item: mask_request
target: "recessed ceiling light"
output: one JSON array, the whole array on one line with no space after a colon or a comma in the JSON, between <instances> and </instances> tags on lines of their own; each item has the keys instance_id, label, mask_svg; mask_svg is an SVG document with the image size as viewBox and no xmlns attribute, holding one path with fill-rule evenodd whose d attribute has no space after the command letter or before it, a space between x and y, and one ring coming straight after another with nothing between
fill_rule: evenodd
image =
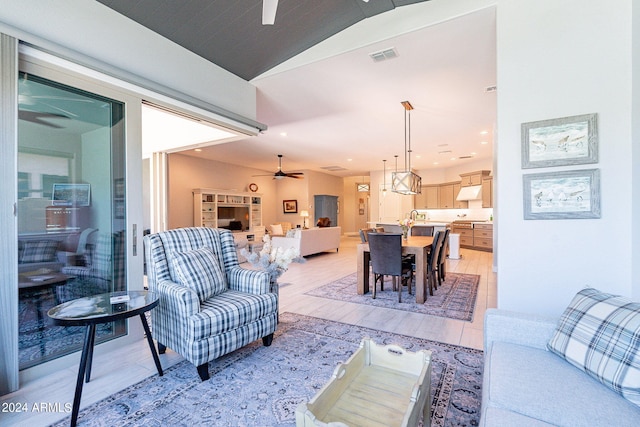
<instances>
[{"instance_id":1,"label":"recessed ceiling light","mask_svg":"<svg viewBox=\"0 0 640 427\"><path fill-rule=\"evenodd\" d=\"M438 165L440 163L438 162L433 162L434 165Z\"/></svg>"},{"instance_id":2,"label":"recessed ceiling light","mask_svg":"<svg viewBox=\"0 0 640 427\"><path fill-rule=\"evenodd\" d=\"M350 162L354 159L348 158L347 161Z\"/></svg>"},{"instance_id":3,"label":"recessed ceiling light","mask_svg":"<svg viewBox=\"0 0 640 427\"><path fill-rule=\"evenodd\" d=\"M474 156L478 153L475 152L471 152L471 155Z\"/></svg>"},{"instance_id":4,"label":"recessed ceiling light","mask_svg":"<svg viewBox=\"0 0 640 427\"><path fill-rule=\"evenodd\" d=\"M483 145L487 145L488 143L488 141L481 141L480 143Z\"/></svg>"},{"instance_id":5,"label":"recessed ceiling light","mask_svg":"<svg viewBox=\"0 0 640 427\"><path fill-rule=\"evenodd\" d=\"M421 154L420 156L419 154L415 156L418 160L419 159L421 158Z\"/></svg>"},{"instance_id":6,"label":"recessed ceiling light","mask_svg":"<svg viewBox=\"0 0 640 427\"><path fill-rule=\"evenodd\" d=\"M452 157L450 160L454 161L458 158L455 157Z\"/></svg>"},{"instance_id":7,"label":"recessed ceiling light","mask_svg":"<svg viewBox=\"0 0 640 427\"><path fill-rule=\"evenodd\" d=\"M199 152L203 151L201 150L203 149L197 148L195 149L194 150L194 151Z\"/></svg>"},{"instance_id":8,"label":"recessed ceiling light","mask_svg":"<svg viewBox=\"0 0 640 427\"><path fill-rule=\"evenodd\" d=\"M287 132L282 132L281 131L280 136L285 137L287 136Z\"/></svg>"},{"instance_id":9,"label":"recessed ceiling light","mask_svg":"<svg viewBox=\"0 0 640 427\"><path fill-rule=\"evenodd\" d=\"M482 135L487 135L489 132L486 130L484 130L479 133Z\"/></svg>"}]
</instances>

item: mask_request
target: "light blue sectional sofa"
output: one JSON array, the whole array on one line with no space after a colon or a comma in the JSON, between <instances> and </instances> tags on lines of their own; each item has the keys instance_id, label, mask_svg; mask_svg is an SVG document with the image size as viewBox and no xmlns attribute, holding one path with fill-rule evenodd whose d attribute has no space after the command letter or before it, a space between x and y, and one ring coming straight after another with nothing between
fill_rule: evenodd
<instances>
[{"instance_id":1,"label":"light blue sectional sofa","mask_svg":"<svg viewBox=\"0 0 640 427\"><path fill-rule=\"evenodd\" d=\"M485 363L482 400L481 426L580 426L595 427L600 426L640 426L640 408L589 375L547 349L547 344L555 333L558 319L541 317L495 309L491 309L486 312L484 333Z\"/></svg>"}]
</instances>

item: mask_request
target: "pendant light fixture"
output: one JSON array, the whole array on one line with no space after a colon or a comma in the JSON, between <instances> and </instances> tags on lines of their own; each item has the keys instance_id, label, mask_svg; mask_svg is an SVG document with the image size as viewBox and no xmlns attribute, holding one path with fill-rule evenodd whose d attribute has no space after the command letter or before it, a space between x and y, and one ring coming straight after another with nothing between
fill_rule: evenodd
<instances>
[{"instance_id":1,"label":"pendant light fixture","mask_svg":"<svg viewBox=\"0 0 640 427\"><path fill-rule=\"evenodd\" d=\"M413 195L421 193L421 177L414 173L411 169L411 138L410 131L411 125L410 118L413 107L409 101L400 102L404 108L405 142L405 170L398 172L397 169L397 155L396 158L396 171L392 175L392 191L406 195Z\"/></svg>"},{"instance_id":2,"label":"pendant light fixture","mask_svg":"<svg viewBox=\"0 0 640 427\"><path fill-rule=\"evenodd\" d=\"M387 192L386 185L386 160L383 160L383 186L382 195L385 196L386 196Z\"/></svg>"}]
</instances>

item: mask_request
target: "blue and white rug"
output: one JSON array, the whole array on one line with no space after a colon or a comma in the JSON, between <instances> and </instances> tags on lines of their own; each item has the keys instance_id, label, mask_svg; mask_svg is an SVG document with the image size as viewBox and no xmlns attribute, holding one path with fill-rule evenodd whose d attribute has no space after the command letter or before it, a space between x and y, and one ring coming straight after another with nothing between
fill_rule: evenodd
<instances>
[{"instance_id":1,"label":"blue and white rug","mask_svg":"<svg viewBox=\"0 0 640 427\"><path fill-rule=\"evenodd\" d=\"M428 295L424 304L416 304L415 295L409 295L406 286L402 291L402 302L398 303L397 291L393 291L390 275L386 279L383 292L378 289L375 300L370 292L364 295L357 295L357 274L353 273L338 280L312 290L306 293L308 295L398 310L408 311L466 321L472 321L477 297L480 276L474 275L448 272L442 285L435 290L433 296ZM371 287L374 280L370 280Z\"/></svg>"},{"instance_id":2,"label":"blue and white rug","mask_svg":"<svg viewBox=\"0 0 640 427\"><path fill-rule=\"evenodd\" d=\"M79 417L79 426L202 426L295 426L295 410L299 403L310 400L329 379L336 365L345 361L357 349L362 338L368 336L378 343L395 343L411 351L426 349L432 351L432 426L467 426L478 425L480 408L483 359L482 351L289 313L283 313L272 346L264 347L260 340L209 363L211 378L202 383L194 366L184 361L166 370L163 377L153 376L82 410ZM56 426L68 426L68 418L59 422Z\"/></svg>"}]
</instances>

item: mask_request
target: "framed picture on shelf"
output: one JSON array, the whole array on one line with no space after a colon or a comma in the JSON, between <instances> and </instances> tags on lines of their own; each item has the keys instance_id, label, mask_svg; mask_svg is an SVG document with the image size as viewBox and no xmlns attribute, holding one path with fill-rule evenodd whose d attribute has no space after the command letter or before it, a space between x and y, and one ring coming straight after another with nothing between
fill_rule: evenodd
<instances>
[{"instance_id":1,"label":"framed picture on shelf","mask_svg":"<svg viewBox=\"0 0 640 427\"><path fill-rule=\"evenodd\" d=\"M297 200L283 200L283 212L286 213L296 213L298 212L297 205Z\"/></svg>"},{"instance_id":2,"label":"framed picture on shelf","mask_svg":"<svg viewBox=\"0 0 640 427\"><path fill-rule=\"evenodd\" d=\"M601 214L600 207L600 175L598 169L581 170L523 175L524 215L524 220L549 219L569 219L600 218Z\"/></svg>"},{"instance_id":3,"label":"framed picture on shelf","mask_svg":"<svg viewBox=\"0 0 640 427\"><path fill-rule=\"evenodd\" d=\"M598 155L597 113L540 121L521 124L522 153L521 151L522 168L534 168L598 163Z\"/></svg>"}]
</instances>

